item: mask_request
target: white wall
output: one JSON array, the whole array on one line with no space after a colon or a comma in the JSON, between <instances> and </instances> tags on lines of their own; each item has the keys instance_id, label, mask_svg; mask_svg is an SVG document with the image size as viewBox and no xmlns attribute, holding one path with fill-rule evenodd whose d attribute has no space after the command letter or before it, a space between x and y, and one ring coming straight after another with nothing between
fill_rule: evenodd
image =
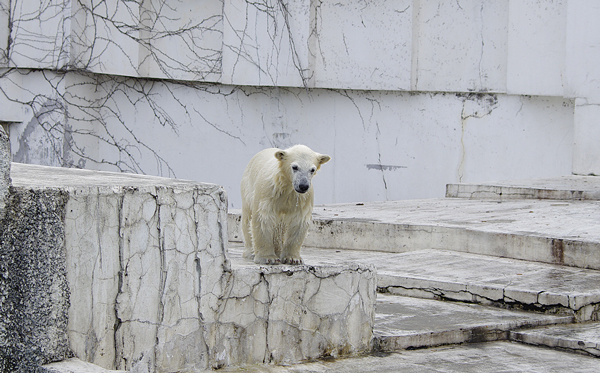
<instances>
[{"instance_id":1,"label":"white wall","mask_svg":"<svg viewBox=\"0 0 600 373\"><path fill-rule=\"evenodd\" d=\"M239 207L238 182L247 160L260 148L304 143L334 157L316 179L318 203L433 197L443 197L445 183L556 176L574 173L600 173L600 146L596 146L600 89L595 61L600 39L597 23L600 7L594 0L468 0L446 1L394 0L371 2L348 0L335 2L301 1L181 0L176 8L160 7L161 0L146 1L143 8L110 1L93 18L82 3L55 0L64 6L59 14L73 15L62 24L56 16L44 18L31 29L56 34L57 25L69 23L75 40L63 49L69 58L47 57L24 47L26 33L13 27L11 36L19 48L2 47L8 52L7 66L57 68L63 66L84 68L96 74L12 71L3 76L0 119L22 122L11 126L13 153L26 161L150 173L218 183L227 187L233 207ZM64 116L44 114L56 135L46 139L36 122L46 101L64 101ZM130 28L105 24L97 31L92 21L111 14ZM0 40L8 40L5 18L0 17ZM56 42L43 39L36 45L56 51ZM32 104L35 91L46 92ZM187 26L188 33L168 33ZM22 22L19 27L28 28L31 22ZM24 105L13 102L16 96Z\"/></svg>"}]
</instances>

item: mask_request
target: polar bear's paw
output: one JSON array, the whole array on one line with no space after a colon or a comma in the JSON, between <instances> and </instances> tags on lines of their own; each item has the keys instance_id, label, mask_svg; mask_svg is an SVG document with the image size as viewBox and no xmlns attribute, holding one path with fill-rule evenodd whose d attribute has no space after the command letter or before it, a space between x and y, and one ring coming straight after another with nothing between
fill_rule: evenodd
<instances>
[{"instance_id":1,"label":"polar bear's paw","mask_svg":"<svg viewBox=\"0 0 600 373\"><path fill-rule=\"evenodd\" d=\"M263 257L255 256L254 261L257 264L262 264L273 265L280 264L281 262L281 260L277 257L273 256Z\"/></svg>"},{"instance_id":2,"label":"polar bear's paw","mask_svg":"<svg viewBox=\"0 0 600 373\"><path fill-rule=\"evenodd\" d=\"M299 265L303 264L303 260L299 257L285 257L281 259L281 262L282 264Z\"/></svg>"}]
</instances>

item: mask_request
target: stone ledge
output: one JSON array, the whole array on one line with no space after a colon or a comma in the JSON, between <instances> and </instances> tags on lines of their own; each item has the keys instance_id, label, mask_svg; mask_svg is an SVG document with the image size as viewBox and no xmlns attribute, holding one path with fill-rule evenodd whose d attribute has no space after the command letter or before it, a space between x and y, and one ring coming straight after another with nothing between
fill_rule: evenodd
<instances>
[{"instance_id":1,"label":"stone ledge","mask_svg":"<svg viewBox=\"0 0 600 373\"><path fill-rule=\"evenodd\" d=\"M565 200L600 200L600 177L596 176L586 176L572 175L552 178L482 183L478 184L474 183L447 184L446 189L446 197L453 198L482 199L499 200L497 201L516 199L542 199Z\"/></svg>"},{"instance_id":2,"label":"stone ledge","mask_svg":"<svg viewBox=\"0 0 600 373\"><path fill-rule=\"evenodd\" d=\"M14 164L12 199L33 195L29 204L46 213L11 220L16 226L27 227L23 220L38 224L24 231L21 238L26 238L49 221L54 229L41 229L41 233L58 232L42 242L51 241L56 263L32 259L25 271L35 279L41 267L54 275L40 292L47 295L46 303L57 308L34 323L43 329L38 335L51 332L57 335L58 347L41 358L34 353L29 354L30 368L73 356L107 370L116 369L137 372L200 371L204 369L256 363L289 364L322 357L360 354L371 350L376 282L376 274L372 267L360 265L300 266L258 266L252 263L232 265L226 256L227 199L222 186L154 177ZM12 203L11 216L27 210ZM46 338L35 347L53 348ZM28 249L45 253L44 247L36 244ZM18 284L13 271L8 270L11 281ZM53 319L54 315L62 316L60 324ZM12 229L2 231L4 235L18 231Z\"/></svg>"},{"instance_id":3,"label":"stone ledge","mask_svg":"<svg viewBox=\"0 0 600 373\"><path fill-rule=\"evenodd\" d=\"M422 348L452 344L496 341L508 339L510 331L521 328L570 323L574 320L572 316L558 316L502 309L471 304L467 304L380 294L378 297L376 322L374 331L375 335L376 346L379 351L390 352L412 348Z\"/></svg>"},{"instance_id":4,"label":"stone ledge","mask_svg":"<svg viewBox=\"0 0 600 373\"><path fill-rule=\"evenodd\" d=\"M449 250L600 270L600 209L597 201L514 200L504 202L446 198L444 199L410 200L315 206L313 213L313 223L309 229L309 233L304 243L308 246L335 249L369 250L398 253L428 249ZM229 239L233 241L241 241L240 226L240 210L230 211L228 219Z\"/></svg>"},{"instance_id":5,"label":"stone ledge","mask_svg":"<svg viewBox=\"0 0 600 373\"><path fill-rule=\"evenodd\" d=\"M47 364L41 367L44 369L44 373L127 373L127 371L121 370L111 370L102 368L94 364L88 363L76 358L71 358L63 361Z\"/></svg>"},{"instance_id":6,"label":"stone ledge","mask_svg":"<svg viewBox=\"0 0 600 373\"><path fill-rule=\"evenodd\" d=\"M271 266L261 266L242 259L239 251L234 251L229 254L232 264L232 273L218 310L220 324L209 328L214 335L215 349L210 351L210 356L224 356L224 351L238 351L239 356L230 356L230 360L218 360L213 363L213 367L232 365L273 363L278 364L289 364L326 357L337 357L367 353L371 350L376 284L376 273L373 266L357 264L345 265L314 265L308 264L296 266L283 265Z\"/></svg>"},{"instance_id":7,"label":"stone ledge","mask_svg":"<svg viewBox=\"0 0 600 373\"><path fill-rule=\"evenodd\" d=\"M567 325L559 325L550 327L516 331L511 331L510 336L510 340L529 344L563 349L577 352L586 353L596 357L600 357L600 323L590 323Z\"/></svg>"},{"instance_id":8,"label":"stone ledge","mask_svg":"<svg viewBox=\"0 0 600 373\"><path fill-rule=\"evenodd\" d=\"M13 196L57 194L63 198L36 199L32 204L56 217L55 226L62 233L56 249L63 267L33 260L27 272L35 276L41 267L64 277L48 285L51 289L64 287L67 291L57 295L52 292L52 304L67 304L60 309L69 315L58 325L52 318L35 321L39 327L56 326L67 345L67 354L35 360L39 364L63 359L72 355L106 369L136 370L140 372L156 372L206 369L209 360L203 322L219 322L210 306L222 296L223 280L230 267L225 255L227 198L223 188L216 185L146 176L119 174L18 164L13 164ZM24 225L21 220L11 219L18 226ZM53 203L59 205L49 211Z\"/></svg>"},{"instance_id":9,"label":"stone ledge","mask_svg":"<svg viewBox=\"0 0 600 373\"><path fill-rule=\"evenodd\" d=\"M8 198L9 188L11 184L10 174L11 162L10 146L9 139L2 126L0 124L0 221L3 219L5 206L7 198Z\"/></svg>"}]
</instances>

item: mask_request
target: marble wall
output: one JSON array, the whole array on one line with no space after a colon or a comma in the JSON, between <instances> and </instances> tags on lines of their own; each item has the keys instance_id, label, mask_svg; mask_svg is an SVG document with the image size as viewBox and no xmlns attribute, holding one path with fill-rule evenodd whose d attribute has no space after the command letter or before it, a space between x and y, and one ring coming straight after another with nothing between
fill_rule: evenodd
<instances>
[{"instance_id":1,"label":"marble wall","mask_svg":"<svg viewBox=\"0 0 600 373\"><path fill-rule=\"evenodd\" d=\"M4 46L4 66L20 68L3 72L2 121L10 122L13 157L22 162L136 172L214 182L226 186L232 207L239 207L239 183L244 166L254 153L265 147L303 143L334 157L317 178L317 203L414 198L443 197L446 183L542 177L600 172L600 155L595 144L598 89L593 55L597 52L597 4L592 0L506 0L490 2L481 0L436 1L394 0L371 2L345 0L336 2L263 0L255 3L242 0L180 1L176 10L156 0L139 3L108 1L92 10L87 2L54 1L41 8L23 1L4 2L0 18L0 40L13 40ZM7 5L12 4L13 23L8 28ZM37 24L25 15L45 14ZM54 38L33 38L42 31L53 34ZM70 44L60 42L69 32L73 35Z\"/></svg>"}]
</instances>

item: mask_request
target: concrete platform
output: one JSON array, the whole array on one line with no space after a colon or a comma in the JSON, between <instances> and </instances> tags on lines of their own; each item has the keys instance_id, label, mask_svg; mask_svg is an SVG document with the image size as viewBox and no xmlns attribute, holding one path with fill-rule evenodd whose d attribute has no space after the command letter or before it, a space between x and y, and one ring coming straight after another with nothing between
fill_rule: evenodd
<instances>
[{"instance_id":1,"label":"concrete platform","mask_svg":"<svg viewBox=\"0 0 600 373\"><path fill-rule=\"evenodd\" d=\"M439 250L426 250L404 253L392 253L354 250L339 250L312 248L303 248L301 253L306 264L313 265L327 265L347 263L360 263L377 267L379 290L395 294L422 298L452 300L575 316L577 321L589 321L599 317L600 307L600 271L465 253ZM228 256L241 257L242 247L240 243L230 243Z\"/></svg>"},{"instance_id":2,"label":"concrete platform","mask_svg":"<svg viewBox=\"0 0 600 373\"><path fill-rule=\"evenodd\" d=\"M591 373L597 373L599 362L597 358L510 342L488 342L448 346L429 349L411 350L396 353L339 360L321 361L284 367L274 366L251 366L219 370L223 372L279 373L340 373L355 372L370 373L395 372L428 373L433 372L456 373L487 373L508 372L531 373L562 373L566 372Z\"/></svg>"},{"instance_id":3,"label":"concrete platform","mask_svg":"<svg viewBox=\"0 0 600 373\"><path fill-rule=\"evenodd\" d=\"M600 323L595 323L591 323L551 326L527 330L511 331L509 336L510 340L522 342L529 344L563 349L578 352L586 353L600 358Z\"/></svg>"},{"instance_id":4,"label":"concrete platform","mask_svg":"<svg viewBox=\"0 0 600 373\"><path fill-rule=\"evenodd\" d=\"M479 342L503 340L508 339L509 331L526 327L571 323L573 318L569 316L555 316L529 312L513 311L499 308L468 304L415 298L391 295L379 294L377 300L375 325L374 329L376 350L390 352L399 350L438 346L468 342Z\"/></svg>"},{"instance_id":5,"label":"concrete platform","mask_svg":"<svg viewBox=\"0 0 600 373\"><path fill-rule=\"evenodd\" d=\"M446 198L446 199L411 200L316 206L313 213L313 222L304 245L325 248L385 251L397 253L427 249L450 250L600 270L600 201L513 200L501 202ZM229 240L241 241L239 211L229 211Z\"/></svg>"},{"instance_id":6,"label":"concrete platform","mask_svg":"<svg viewBox=\"0 0 600 373\"><path fill-rule=\"evenodd\" d=\"M46 372L51 373L128 373L124 370L113 370L105 369L97 365L90 363L82 361L76 358L71 358L58 362L47 364L42 367Z\"/></svg>"},{"instance_id":7,"label":"concrete platform","mask_svg":"<svg viewBox=\"0 0 600 373\"><path fill-rule=\"evenodd\" d=\"M600 200L600 177L596 176L587 176L571 175L554 178L548 178L524 180L477 183L448 184L446 190L446 197L457 198L480 199L507 200L512 199L544 199L567 200Z\"/></svg>"}]
</instances>

